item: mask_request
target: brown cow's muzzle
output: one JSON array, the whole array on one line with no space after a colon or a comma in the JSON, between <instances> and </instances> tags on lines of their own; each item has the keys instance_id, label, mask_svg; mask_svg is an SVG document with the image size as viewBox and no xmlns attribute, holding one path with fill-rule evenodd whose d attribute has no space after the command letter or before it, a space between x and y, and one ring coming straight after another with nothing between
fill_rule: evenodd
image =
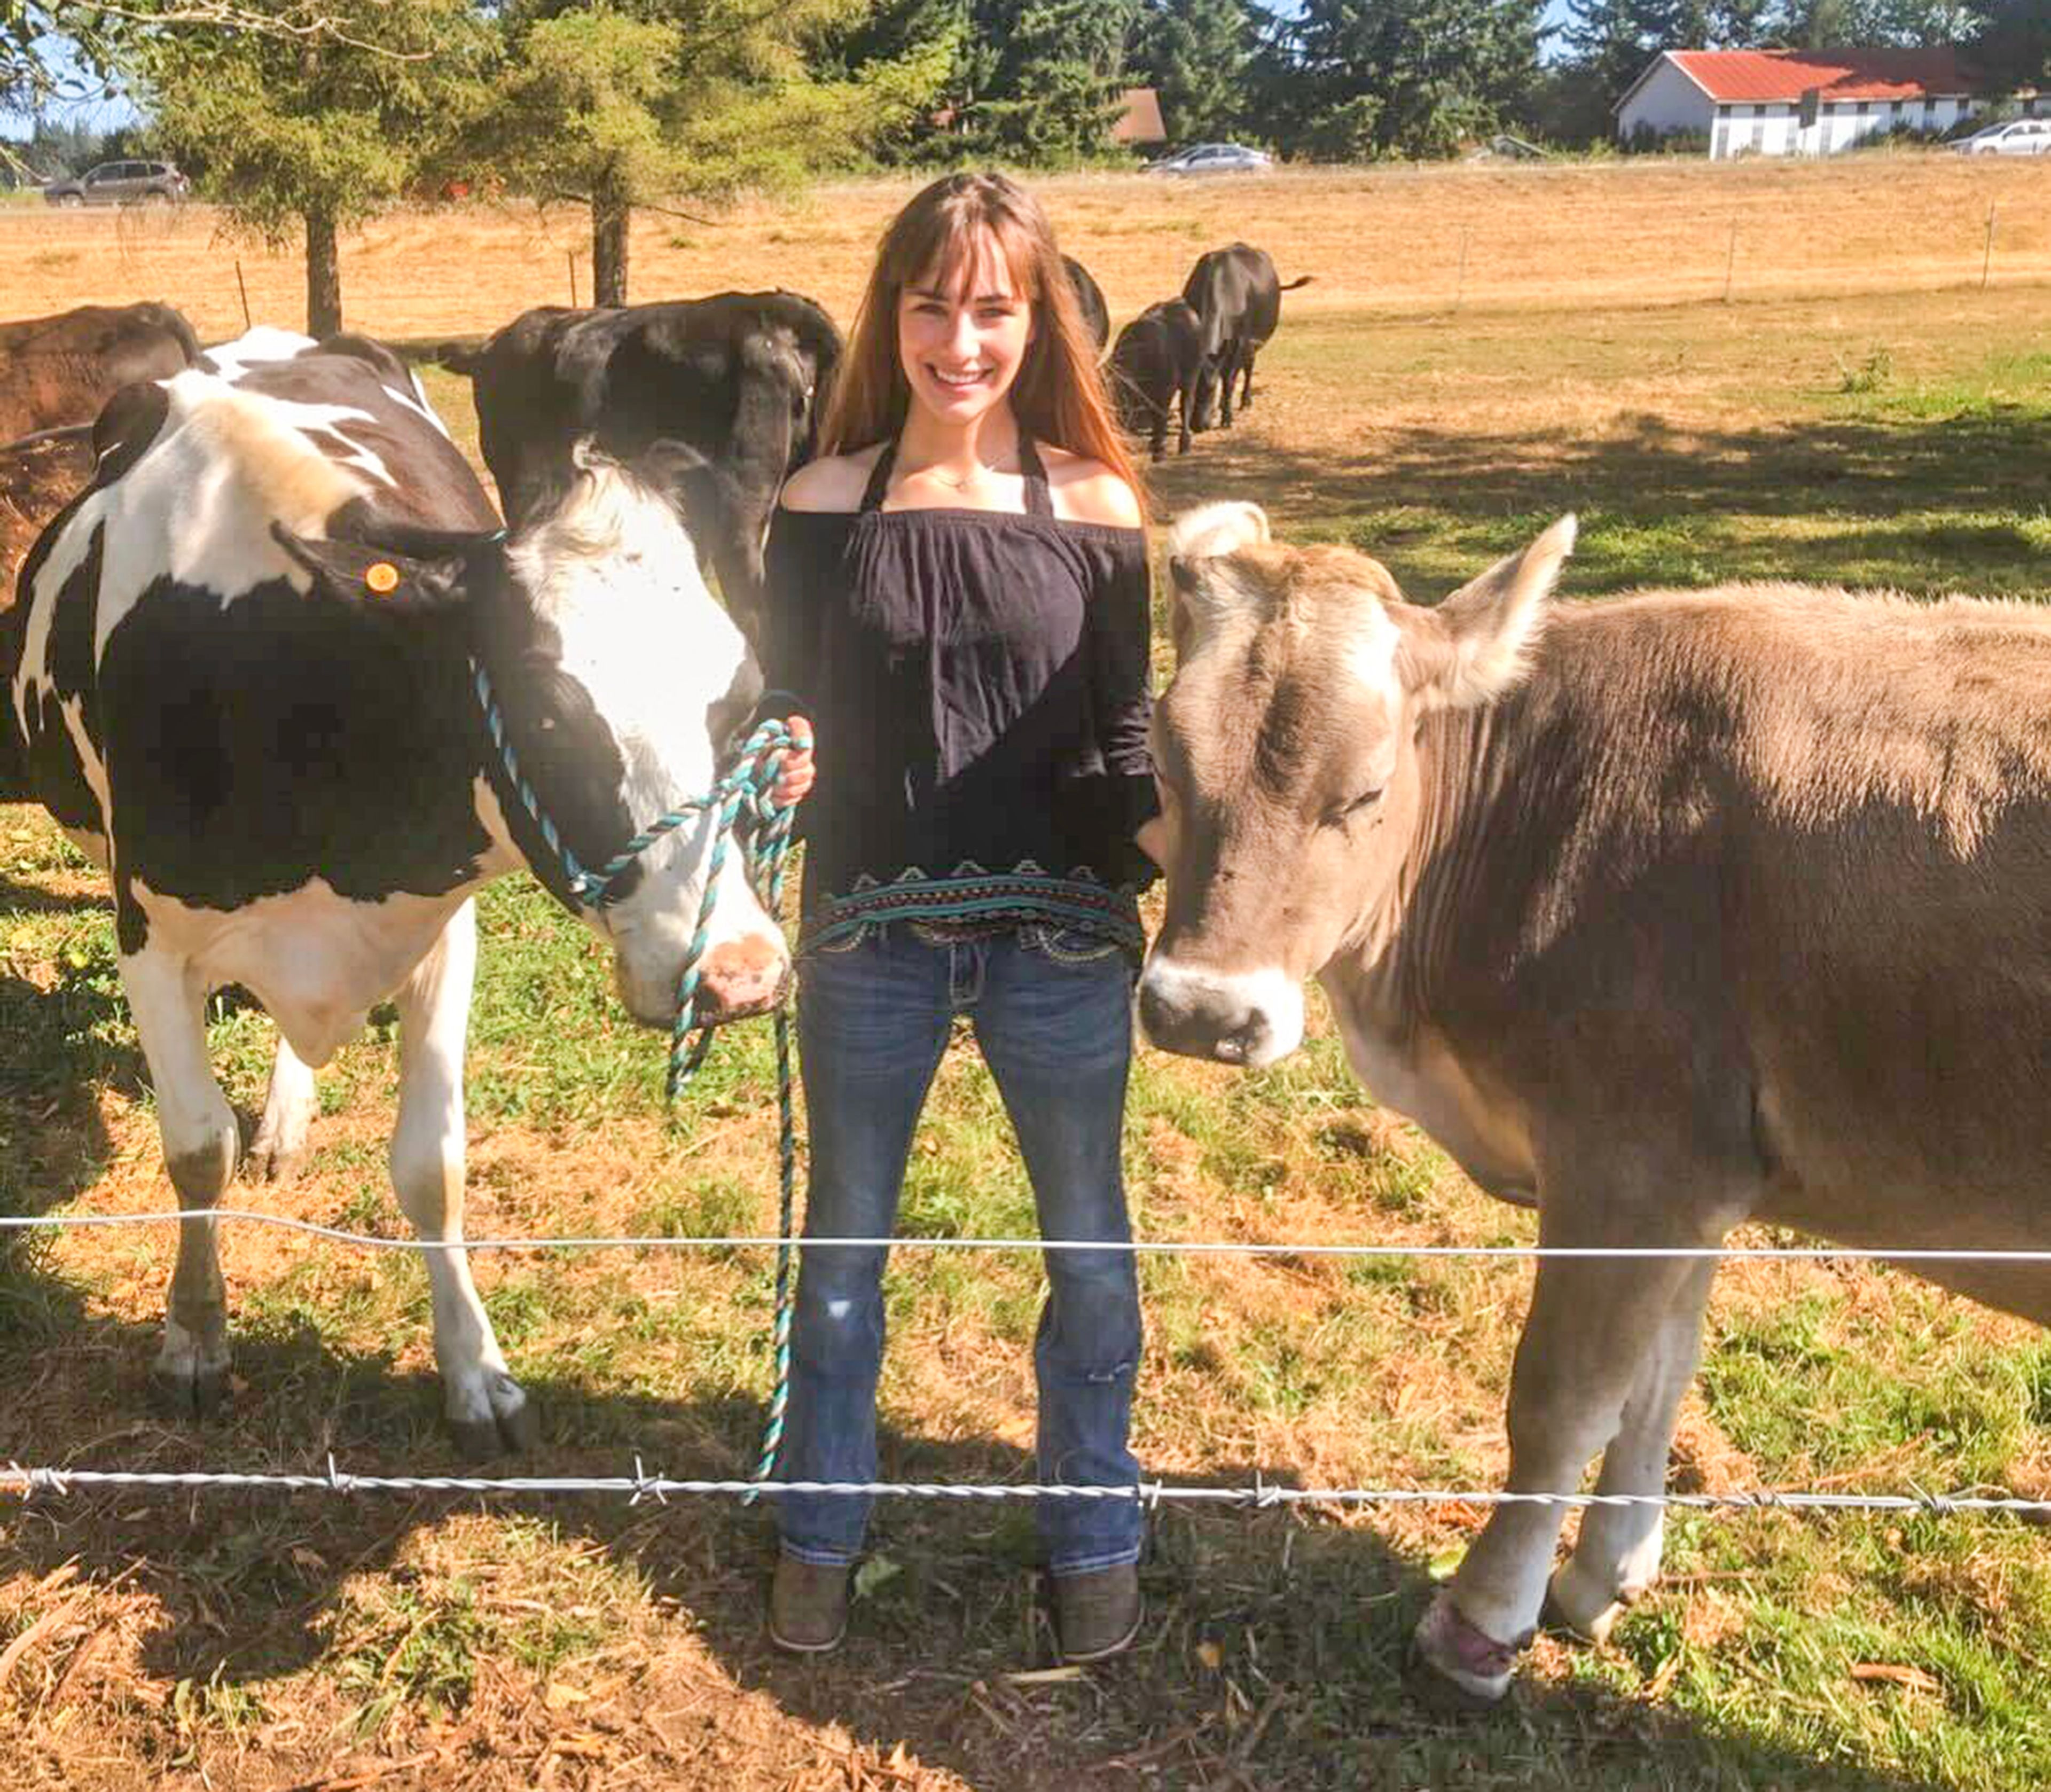
<instances>
[{"instance_id":1,"label":"brown cow's muzzle","mask_svg":"<svg viewBox=\"0 0 2051 1792\"><path fill-rule=\"evenodd\" d=\"M1292 1052L1302 1040L1304 1004L1300 986L1278 970L1224 973L1181 962L1157 953L1147 963L1136 998L1140 1024L1153 1044L1182 1055L1231 1063L1248 1068L1264 1068Z\"/></svg>"}]
</instances>

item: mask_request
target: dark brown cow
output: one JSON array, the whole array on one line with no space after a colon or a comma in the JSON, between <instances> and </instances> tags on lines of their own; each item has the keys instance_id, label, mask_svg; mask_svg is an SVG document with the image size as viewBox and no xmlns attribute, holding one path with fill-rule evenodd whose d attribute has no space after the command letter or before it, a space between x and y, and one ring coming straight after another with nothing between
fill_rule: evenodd
<instances>
[{"instance_id":1,"label":"dark brown cow","mask_svg":"<svg viewBox=\"0 0 2051 1792\"><path fill-rule=\"evenodd\" d=\"M1600 1454L1599 1493L1633 1502L1663 1490L1676 1410L1692 1378L1714 1258L1729 1228L1758 1220L1873 1250L2043 1251L2051 1243L2051 1115L2042 1094L2051 1014L2051 615L2038 607L1754 585L1553 607L1548 595L1574 537L1567 520L1429 610L1408 604L1384 567L1345 548L1274 545L1256 508L1218 505L1183 520L1171 545L1178 668L1154 720L1164 814L1142 837L1166 870L1166 912L1139 990L1139 1013L1156 1044L1255 1068L1275 1062L1303 1037L1303 979L1320 978L1354 1068L1379 1101L1417 1120L1485 1189L1536 1208L1544 1246L1639 1250L1628 1263L1559 1255L1541 1262L1510 1382L1509 1488L1525 1494L1570 1495ZM1419 1630L1425 1661L1469 1695L1498 1698L1546 1599L1571 1627L1598 1638L1658 1574L1662 1512L1655 1502L1590 1509L1569 1560L1553 1572L1561 1509L1522 1502L1498 1508ZM1942 1285L2041 1324L2051 1323L2051 1272L2042 1263L1948 1260L1915 1265Z\"/></svg>"},{"instance_id":2,"label":"dark brown cow","mask_svg":"<svg viewBox=\"0 0 2051 1792\"><path fill-rule=\"evenodd\" d=\"M65 424L90 424L113 392L135 381L168 377L201 361L201 349L190 326L178 310L158 303L140 303L121 306L89 306L45 317L0 323L0 443Z\"/></svg>"}]
</instances>

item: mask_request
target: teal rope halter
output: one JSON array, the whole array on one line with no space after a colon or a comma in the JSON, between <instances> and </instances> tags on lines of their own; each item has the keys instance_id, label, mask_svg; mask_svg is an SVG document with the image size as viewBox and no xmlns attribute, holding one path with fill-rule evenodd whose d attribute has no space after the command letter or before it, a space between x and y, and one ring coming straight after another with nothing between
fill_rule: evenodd
<instances>
[{"instance_id":1,"label":"teal rope halter","mask_svg":"<svg viewBox=\"0 0 2051 1792\"><path fill-rule=\"evenodd\" d=\"M640 830L596 873L585 868L563 841L521 771L483 665L472 661L473 681L486 728L510 782L559 866L572 897L596 908L605 906L620 875L652 845L698 814L716 810L713 845L697 922L680 981L666 1079L666 1098L674 1102L704 1064L718 1023L697 1021L697 995L719 880L736 826L744 814L760 823L747 845L750 880L772 918L779 916L795 805L779 803L774 794L786 755L811 744L781 720L764 721L744 742L732 769L705 795L682 802ZM792 1317L791 1286L796 1154L788 1001L781 998L773 1012L779 1121L779 1205L772 1341L775 1377L755 1480L768 1478L781 1443L787 1404Z\"/></svg>"}]
</instances>

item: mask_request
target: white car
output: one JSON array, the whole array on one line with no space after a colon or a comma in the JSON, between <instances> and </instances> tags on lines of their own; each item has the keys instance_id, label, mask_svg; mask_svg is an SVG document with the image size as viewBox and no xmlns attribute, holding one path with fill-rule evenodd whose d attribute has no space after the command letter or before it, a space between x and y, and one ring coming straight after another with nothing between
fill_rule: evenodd
<instances>
[{"instance_id":1,"label":"white car","mask_svg":"<svg viewBox=\"0 0 2051 1792\"><path fill-rule=\"evenodd\" d=\"M1258 172L1272 166L1272 158L1264 151L1233 143L1200 143L1147 164L1147 172L1171 174L1192 174L1228 172Z\"/></svg>"},{"instance_id":2,"label":"white car","mask_svg":"<svg viewBox=\"0 0 2051 1792\"><path fill-rule=\"evenodd\" d=\"M2051 152L2051 119L2021 119L1987 126L1949 145L1954 152L1966 154L2037 155Z\"/></svg>"}]
</instances>

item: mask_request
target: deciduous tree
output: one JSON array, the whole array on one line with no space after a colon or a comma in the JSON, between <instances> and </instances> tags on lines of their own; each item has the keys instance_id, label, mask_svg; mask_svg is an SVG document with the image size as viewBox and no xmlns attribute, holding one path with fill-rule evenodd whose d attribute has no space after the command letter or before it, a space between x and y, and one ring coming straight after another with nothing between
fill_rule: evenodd
<instances>
[{"instance_id":1,"label":"deciduous tree","mask_svg":"<svg viewBox=\"0 0 2051 1792\"><path fill-rule=\"evenodd\" d=\"M808 68L805 53L826 30L859 16L865 0L631 0L597 7L555 0L528 0L507 14L510 66L494 105L470 135L471 151L519 189L545 197L572 197L591 208L594 299L602 305L627 302L631 213L673 195L712 198L745 185L785 186L810 171L846 162L928 105L955 60L949 38L912 45L893 59L868 61L834 78Z\"/></svg>"},{"instance_id":2,"label":"deciduous tree","mask_svg":"<svg viewBox=\"0 0 2051 1792\"><path fill-rule=\"evenodd\" d=\"M296 28L308 10L286 0L273 6L252 0L226 29L174 29L163 8L156 26L123 33L111 53L152 117L156 140L205 166L205 194L221 205L232 227L280 246L303 230L307 270L307 330L319 337L342 326L339 232L376 215L402 194L440 139L482 104L486 35L471 0L326 0L320 33Z\"/></svg>"}]
</instances>

